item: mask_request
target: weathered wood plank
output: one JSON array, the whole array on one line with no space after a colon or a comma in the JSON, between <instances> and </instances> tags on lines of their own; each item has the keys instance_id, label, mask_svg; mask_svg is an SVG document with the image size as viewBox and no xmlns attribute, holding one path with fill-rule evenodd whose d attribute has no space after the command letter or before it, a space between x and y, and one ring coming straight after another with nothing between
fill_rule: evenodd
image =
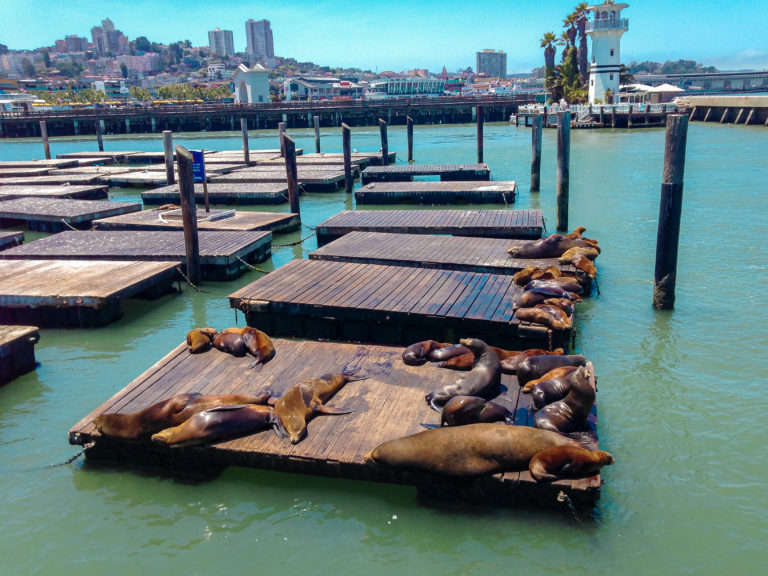
<instances>
[{"instance_id":1,"label":"weathered wood plank","mask_svg":"<svg viewBox=\"0 0 768 576\"><path fill-rule=\"evenodd\" d=\"M34 370L36 364L34 352L34 346L40 338L38 327L28 326L14 326L0 325L0 385L4 384L23 374Z\"/></svg>"},{"instance_id":2,"label":"weathered wood plank","mask_svg":"<svg viewBox=\"0 0 768 576\"><path fill-rule=\"evenodd\" d=\"M56 232L64 229L69 226L78 227L90 227L93 221L102 218L141 211L141 204L137 203L94 200L78 200L55 198L24 197L0 202L0 226L13 226L22 223L26 223L30 229L46 232Z\"/></svg>"},{"instance_id":3,"label":"weathered wood plank","mask_svg":"<svg viewBox=\"0 0 768 576\"><path fill-rule=\"evenodd\" d=\"M73 185L25 186L15 185L13 186L0 186L0 200L6 200L18 198L33 197L90 200L106 199L108 196L108 187L105 185Z\"/></svg>"},{"instance_id":4,"label":"weathered wood plank","mask_svg":"<svg viewBox=\"0 0 768 576\"><path fill-rule=\"evenodd\" d=\"M443 180L490 180L490 170L486 164L480 163L467 163L465 164L407 164L391 166L370 166L363 171L361 176L363 185L373 182L402 181L409 181L418 176L438 176Z\"/></svg>"},{"instance_id":5,"label":"weathered wood plank","mask_svg":"<svg viewBox=\"0 0 768 576\"><path fill-rule=\"evenodd\" d=\"M271 204L280 204L289 202L286 183L272 183L208 184L209 201L213 204L238 205ZM179 184L175 184L152 190L142 192L142 199L145 205L158 205L170 203L179 203ZM195 195L196 203L203 204L203 184L195 184Z\"/></svg>"},{"instance_id":6,"label":"weathered wood plank","mask_svg":"<svg viewBox=\"0 0 768 576\"><path fill-rule=\"evenodd\" d=\"M406 182L382 182L370 183L355 191L355 199L357 204L394 204L403 203L426 204L479 204L486 203L509 204L514 203L517 187L515 181L495 181L491 184L487 181L447 181L433 182L410 181Z\"/></svg>"}]
</instances>

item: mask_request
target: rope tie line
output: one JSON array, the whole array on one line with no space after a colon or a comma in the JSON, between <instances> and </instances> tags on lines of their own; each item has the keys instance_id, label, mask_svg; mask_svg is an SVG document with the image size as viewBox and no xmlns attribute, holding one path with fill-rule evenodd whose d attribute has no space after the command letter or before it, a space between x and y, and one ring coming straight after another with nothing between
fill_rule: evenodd
<instances>
[{"instance_id":1,"label":"rope tie line","mask_svg":"<svg viewBox=\"0 0 768 576\"><path fill-rule=\"evenodd\" d=\"M274 248L285 247L289 247L297 245L315 236L316 232L313 232L313 233L295 242L290 243L286 244L273 244L272 247Z\"/></svg>"}]
</instances>

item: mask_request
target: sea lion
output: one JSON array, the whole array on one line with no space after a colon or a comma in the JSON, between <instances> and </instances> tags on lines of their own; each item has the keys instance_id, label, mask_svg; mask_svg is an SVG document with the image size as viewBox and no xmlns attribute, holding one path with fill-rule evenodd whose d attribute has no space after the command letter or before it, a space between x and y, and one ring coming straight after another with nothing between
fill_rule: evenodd
<instances>
[{"instance_id":1,"label":"sea lion","mask_svg":"<svg viewBox=\"0 0 768 576\"><path fill-rule=\"evenodd\" d=\"M554 306L564 311L568 317L572 317L575 312L575 307L574 302L569 299L565 298L548 298L543 301L543 304L548 305Z\"/></svg>"},{"instance_id":2,"label":"sea lion","mask_svg":"<svg viewBox=\"0 0 768 576\"><path fill-rule=\"evenodd\" d=\"M513 281L518 285L522 286L535 279L549 279L563 276L562 271L559 267L553 265L543 269L536 266L529 266L513 275Z\"/></svg>"},{"instance_id":3,"label":"sea lion","mask_svg":"<svg viewBox=\"0 0 768 576\"><path fill-rule=\"evenodd\" d=\"M565 306L571 309L570 303L572 300L570 296L579 297L569 293L565 292L568 296L558 296L559 290L554 290L546 288L536 288L529 290L525 290L512 307L514 311L521 308L529 308L544 303L555 305L565 310ZM567 300L569 304L562 304L559 300ZM551 299L555 299L557 302L546 302Z\"/></svg>"},{"instance_id":4,"label":"sea lion","mask_svg":"<svg viewBox=\"0 0 768 576\"><path fill-rule=\"evenodd\" d=\"M531 427L496 423L478 423L464 426L444 427L422 431L412 435L385 442L364 456L365 462L387 466L460 477L486 475L500 472L526 470L532 458L543 450L558 446L579 446L576 441L560 434Z\"/></svg>"},{"instance_id":5,"label":"sea lion","mask_svg":"<svg viewBox=\"0 0 768 576\"><path fill-rule=\"evenodd\" d=\"M530 381L541 377L555 368L563 366L580 366L585 365L587 361L585 357L581 355L542 355L540 356L532 356L526 359L519 364L517 370L517 375L518 383L521 387Z\"/></svg>"},{"instance_id":6,"label":"sea lion","mask_svg":"<svg viewBox=\"0 0 768 576\"><path fill-rule=\"evenodd\" d=\"M559 257L570 248L578 246L588 247L595 246L581 239L567 238L561 235L554 234L546 238L527 243L521 246L515 246L508 249L507 251L510 257L519 258L555 258Z\"/></svg>"},{"instance_id":7,"label":"sea lion","mask_svg":"<svg viewBox=\"0 0 768 576\"><path fill-rule=\"evenodd\" d=\"M563 348L557 348L551 351L540 349L527 349L515 356L502 360L501 363L502 372L508 374L516 374L519 364L529 357L543 355L563 355L564 351Z\"/></svg>"},{"instance_id":8,"label":"sea lion","mask_svg":"<svg viewBox=\"0 0 768 576\"><path fill-rule=\"evenodd\" d=\"M99 432L106 435L129 439L144 439L166 428L177 426L197 413L224 405L241 404L265 404L271 396L271 392L267 390L258 395L247 395L243 394L229 395L204 395L197 393L181 394L154 404L138 412L126 414L118 413L107 413L96 417L93 422Z\"/></svg>"},{"instance_id":9,"label":"sea lion","mask_svg":"<svg viewBox=\"0 0 768 576\"><path fill-rule=\"evenodd\" d=\"M151 436L153 442L170 445L174 447L187 446L196 446L234 437L249 434L261 428L272 425L277 416L271 406L252 404L238 404L217 407L197 413L178 426L167 428Z\"/></svg>"},{"instance_id":10,"label":"sea lion","mask_svg":"<svg viewBox=\"0 0 768 576\"><path fill-rule=\"evenodd\" d=\"M595 260L599 254L599 250L591 246L589 247L575 247L568 250L562 255L558 259L559 263L564 264L570 263L570 259L574 256L578 254L585 256L591 260Z\"/></svg>"},{"instance_id":11,"label":"sea lion","mask_svg":"<svg viewBox=\"0 0 768 576\"><path fill-rule=\"evenodd\" d=\"M582 226L578 226L573 232L563 235L565 238L574 239L582 239L582 233L586 231L587 229Z\"/></svg>"},{"instance_id":12,"label":"sea lion","mask_svg":"<svg viewBox=\"0 0 768 576\"><path fill-rule=\"evenodd\" d=\"M468 348L474 355L474 361L472 369L455 382L426 395L425 399L434 410L439 411L444 404L452 397L457 395L478 396L489 400L500 392L501 372L500 362L497 354L484 341L474 338L460 339L460 344Z\"/></svg>"},{"instance_id":13,"label":"sea lion","mask_svg":"<svg viewBox=\"0 0 768 576\"><path fill-rule=\"evenodd\" d=\"M541 349L531 349L520 351L505 350L497 347L491 346L490 348L496 352L500 361L501 370L503 374L516 374L517 364L528 357L536 355L562 355L564 352L562 348L558 348L552 351ZM448 360L435 364L439 367L462 371L470 370L474 363L474 354L469 353L454 357Z\"/></svg>"},{"instance_id":14,"label":"sea lion","mask_svg":"<svg viewBox=\"0 0 768 576\"><path fill-rule=\"evenodd\" d=\"M164 211L179 210L180 206L173 204L166 204L159 206L154 210L159 211Z\"/></svg>"},{"instance_id":15,"label":"sea lion","mask_svg":"<svg viewBox=\"0 0 768 576\"><path fill-rule=\"evenodd\" d=\"M593 387L589 381L589 371L587 367L581 366L567 377L570 384L567 395L562 399L546 405L534 415L534 423L537 428L562 433L566 433L585 429L587 419L594 404L596 395Z\"/></svg>"},{"instance_id":16,"label":"sea lion","mask_svg":"<svg viewBox=\"0 0 768 576\"><path fill-rule=\"evenodd\" d=\"M592 476L598 473L603 466L612 464L616 461L609 453L601 450L590 451L578 446L558 446L543 450L534 456L529 463L529 470L534 479L540 482L549 482L564 478L579 478Z\"/></svg>"},{"instance_id":17,"label":"sea lion","mask_svg":"<svg viewBox=\"0 0 768 576\"><path fill-rule=\"evenodd\" d=\"M521 391L524 393L532 393L533 389L539 384L545 381L562 378L569 375L569 374L577 369L577 366L560 366L549 371L539 378L530 380L523 386Z\"/></svg>"},{"instance_id":18,"label":"sea lion","mask_svg":"<svg viewBox=\"0 0 768 576\"><path fill-rule=\"evenodd\" d=\"M577 282L569 282L571 281L560 282L561 279L551 279L549 280L533 280L524 286L524 291L537 290L549 290L552 297L567 297L580 303L581 299L578 295L582 293L583 287Z\"/></svg>"},{"instance_id":19,"label":"sea lion","mask_svg":"<svg viewBox=\"0 0 768 576\"><path fill-rule=\"evenodd\" d=\"M441 426L460 426L477 423L484 423L504 421L508 424L513 424L514 415L503 406L475 396L454 396L444 405L441 416Z\"/></svg>"},{"instance_id":20,"label":"sea lion","mask_svg":"<svg viewBox=\"0 0 768 576\"><path fill-rule=\"evenodd\" d=\"M402 359L405 364L411 366L419 366L425 364L430 358L431 353L440 349L452 346L447 343L440 343L433 340L428 340L415 343L405 348L402 354Z\"/></svg>"},{"instance_id":21,"label":"sea lion","mask_svg":"<svg viewBox=\"0 0 768 576\"><path fill-rule=\"evenodd\" d=\"M592 260L587 254L580 252L573 252L566 258L563 256L558 260L562 263L570 263L579 270L587 274L590 278L595 279L597 270Z\"/></svg>"},{"instance_id":22,"label":"sea lion","mask_svg":"<svg viewBox=\"0 0 768 576\"><path fill-rule=\"evenodd\" d=\"M199 353L207 351L212 347L212 342L219 332L212 328L196 328L187 333L186 339L187 347L192 354Z\"/></svg>"},{"instance_id":23,"label":"sea lion","mask_svg":"<svg viewBox=\"0 0 768 576\"><path fill-rule=\"evenodd\" d=\"M435 350L429 355L429 359L433 362L440 362L449 360L459 356L472 353L467 347L461 344L454 344L447 347Z\"/></svg>"},{"instance_id":24,"label":"sea lion","mask_svg":"<svg viewBox=\"0 0 768 576\"><path fill-rule=\"evenodd\" d=\"M541 324L555 330L566 330L572 327L571 320L564 310L558 307L547 304L539 304L529 308L520 308L516 310L515 314L520 321L524 321Z\"/></svg>"},{"instance_id":25,"label":"sea lion","mask_svg":"<svg viewBox=\"0 0 768 576\"><path fill-rule=\"evenodd\" d=\"M317 414L334 415L347 414L354 411L326 407L324 403L348 382L362 380L367 377L355 377L354 373L343 373L325 374L318 378L309 379L294 385L285 392L274 404L274 410L278 417L273 422L273 429L278 437L282 439L289 438L292 444L297 444L307 435L307 422Z\"/></svg>"},{"instance_id":26,"label":"sea lion","mask_svg":"<svg viewBox=\"0 0 768 576\"><path fill-rule=\"evenodd\" d=\"M275 353L274 344L268 335L258 329L248 326L241 328L228 328L221 331L213 341L213 347L238 357L242 357L249 353L256 359L249 367L259 364L265 364L274 357Z\"/></svg>"}]
</instances>

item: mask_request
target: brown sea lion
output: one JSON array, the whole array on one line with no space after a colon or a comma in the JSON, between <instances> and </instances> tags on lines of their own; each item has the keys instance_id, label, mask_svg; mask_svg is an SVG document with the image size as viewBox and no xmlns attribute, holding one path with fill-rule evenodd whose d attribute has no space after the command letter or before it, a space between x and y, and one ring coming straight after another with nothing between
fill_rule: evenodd
<instances>
[{"instance_id":1,"label":"brown sea lion","mask_svg":"<svg viewBox=\"0 0 768 576\"><path fill-rule=\"evenodd\" d=\"M221 331L214 339L212 345L219 350L233 355L239 357L245 356L248 353L256 359L249 367L259 364L265 364L274 357L275 353L274 344L268 335L258 329L248 326L241 328L228 328Z\"/></svg>"},{"instance_id":2,"label":"brown sea lion","mask_svg":"<svg viewBox=\"0 0 768 576\"><path fill-rule=\"evenodd\" d=\"M558 267L553 265L543 269L533 266L529 266L513 275L513 281L518 285L522 286L535 279L548 279L562 277L562 270Z\"/></svg>"},{"instance_id":3,"label":"brown sea lion","mask_svg":"<svg viewBox=\"0 0 768 576\"><path fill-rule=\"evenodd\" d=\"M354 373L333 373L306 380L291 387L274 403L274 410L278 417L273 422L273 429L278 437L282 439L288 438L292 444L297 444L307 435L307 423L315 414L334 415L347 414L354 411L330 408L323 404L348 382L362 380L367 377L354 376Z\"/></svg>"},{"instance_id":4,"label":"brown sea lion","mask_svg":"<svg viewBox=\"0 0 768 576\"><path fill-rule=\"evenodd\" d=\"M199 353L207 351L211 348L212 342L219 332L212 328L196 328L187 333L186 339L187 347L191 353Z\"/></svg>"},{"instance_id":5,"label":"brown sea lion","mask_svg":"<svg viewBox=\"0 0 768 576\"><path fill-rule=\"evenodd\" d=\"M568 317L572 317L575 312L575 307L574 302L569 299L565 298L548 298L543 301L543 304L554 306L564 311Z\"/></svg>"},{"instance_id":6,"label":"brown sea lion","mask_svg":"<svg viewBox=\"0 0 768 576\"><path fill-rule=\"evenodd\" d=\"M521 246L515 246L508 249L507 251L510 256L516 258L557 258L570 248L578 246L588 247L593 245L581 239L575 239L567 238L561 235L555 234L545 238L527 243Z\"/></svg>"},{"instance_id":7,"label":"brown sea lion","mask_svg":"<svg viewBox=\"0 0 768 576\"><path fill-rule=\"evenodd\" d=\"M151 436L153 442L169 445L175 447L201 445L252 433L261 428L271 426L277 417L272 407L263 405L249 404L239 404L222 406L199 412L178 426L167 428Z\"/></svg>"},{"instance_id":8,"label":"brown sea lion","mask_svg":"<svg viewBox=\"0 0 768 576\"><path fill-rule=\"evenodd\" d=\"M543 355L541 356L532 356L526 359L519 364L517 370L517 374L518 384L522 387L529 381L540 378L553 369L563 366L579 366L586 365L587 361L585 357L581 355Z\"/></svg>"},{"instance_id":9,"label":"brown sea lion","mask_svg":"<svg viewBox=\"0 0 768 576\"><path fill-rule=\"evenodd\" d=\"M568 234L562 235L566 238L573 239L582 239L582 233L586 231L587 230L584 226L579 226L572 232Z\"/></svg>"},{"instance_id":10,"label":"brown sea lion","mask_svg":"<svg viewBox=\"0 0 768 576\"><path fill-rule=\"evenodd\" d=\"M555 330L566 330L571 328L571 320L567 314L563 310L558 307L547 304L539 304L529 308L521 308L516 310L515 314L520 321L524 321L541 324Z\"/></svg>"},{"instance_id":11,"label":"brown sea lion","mask_svg":"<svg viewBox=\"0 0 768 576\"><path fill-rule=\"evenodd\" d=\"M433 340L429 340L415 343L405 348L402 354L402 359L405 364L411 366L419 366L424 364L431 359L431 354L441 349L450 348L452 345L448 343L440 343Z\"/></svg>"},{"instance_id":12,"label":"brown sea lion","mask_svg":"<svg viewBox=\"0 0 768 576\"><path fill-rule=\"evenodd\" d=\"M463 426L453 426L431 429L383 443L364 456L364 460L369 463L452 476L476 476L508 471L519 471L527 469L532 458L542 450L558 446L579 446L576 441L560 434L530 427L495 423L479 423Z\"/></svg>"},{"instance_id":13,"label":"brown sea lion","mask_svg":"<svg viewBox=\"0 0 768 576\"><path fill-rule=\"evenodd\" d=\"M99 432L106 435L129 439L144 439L166 428L177 426L197 413L224 405L241 404L265 404L271 396L271 392L267 390L258 395L202 395L198 393L181 394L154 404L138 412L126 414L118 413L107 413L96 417L93 422Z\"/></svg>"},{"instance_id":14,"label":"brown sea lion","mask_svg":"<svg viewBox=\"0 0 768 576\"><path fill-rule=\"evenodd\" d=\"M508 424L513 424L514 415L503 406L476 396L454 396L444 405L441 416L441 426L460 426L477 423L484 423L504 421Z\"/></svg>"},{"instance_id":15,"label":"brown sea lion","mask_svg":"<svg viewBox=\"0 0 768 576\"><path fill-rule=\"evenodd\" d=\"M592 260L586 254L579 252L570 255L566 261L562 256L560 260L563 263L569 263L589 276L589 277L595 279L597 270Z\"/></svg>"},{"instance_id":16,"label":"brown sea lion","mask_svg":"<svg viewBox=\"0 0 768 576\"><path fill-rule=\"evenodd\" d=\"M460 339L460 344L468 348L474 355L474 362L471 370L456 381L426 395L425 399L434 410L439 411L444 404L452 397L457 395L478 396L489 400L499 394L501 379L501 369L498 355L481 340L473 338Z\"/></svg>"},{"instance_id":17,"label":"brown sea lion","mask_svg":"<svg viewBox=\"0 0 768 576\"><path fill-rule=\"evenodd\" d=\"M474 364L475 355L467 348L462 346L466 352L459 355L453 356L446 360L435 364L439 367L462 371L467 371L471 369ZM501 363L506 359L514 357L520 354L520 351L505 350L494 346L489 346L489 348L495 351Z\"/></svg>"},{"instance_id":18,"label":"brown sea lion","mask_svg":"<svg viewBox=\"0 0 768 576\"><path fill-rule=\"evenodd\" d=\"M530 459L529 470L534 479L540 482L550 482L564 478L579 478L592 476L598 473L603 466L613 464L616 460L608 453L601 450L590 451L578 446L559 446L543 450Z\"/></svg>"},{"instance_id":19,"label":"brown sea lion","mask_svg":"<svg viewBox=\"0 0 768 576\"><path fill-rule=\"evenodd\" d=\"M524 393L532 393L533 389L540 383L550 380L562 378L567 376L578 368L577 366L561 366L551 370L539 378L530 380L523 386L521 391Z\"/></svg>"},{"instance_id":20,"label":"brown sea lion","mask_svg":"<svg viewBox=\"0 0 768 576\"><path fill-rule=\"evenodd\" d=\"M587 419L594 404L596 395L595 390L589 381L589 371L587 367L581 366L567 377L570 384L567 395L562 399L546 405L534 415L534 423L537 428L556 432L565 433L582 430L586 427Z\"/></svg>"},{"instance_id":21,"label":"brown sea lion","mask_svg":"<svg viewBox=\"0 0 768 576\"><path fill-rule=\"evenodd\" d=\"M164 211L179 210L180 206L173 204L166 204L156 207L156 211Z\"/></svg>"},{"instance_id":22,"label":"brown sea lion","mask_svg":"<svg viewBox=\"0 0 768 576\"><path fill-rule=\"evenodd\" d=\"M599 250L591 246L589 247L575 247L568 250L561 256L558 259L559 263L564 264L570 263L570 259L574 256L578 254L585 256L591 260L595 260L599 254Z\"/></svg>"},{"instance_id":23,"label":"brown sea lion","mask_svg":"<svg viewBox=\"0 0 768 576\"><path fill-rule=\"evenodd\" d=\"M508 374L516 374L519 364L529 357L543 355L563 355L564 352L563 348L557 348L551 351L540 349L528 349L521 352L518 355L502 360L501 363L502 372Z\"/></svg>"}]
</instances>

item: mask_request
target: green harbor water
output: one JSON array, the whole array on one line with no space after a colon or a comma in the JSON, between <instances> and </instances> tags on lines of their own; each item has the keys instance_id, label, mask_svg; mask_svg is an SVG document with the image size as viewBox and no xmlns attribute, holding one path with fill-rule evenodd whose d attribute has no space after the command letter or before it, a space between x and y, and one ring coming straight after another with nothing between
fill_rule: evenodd
<instances>
[{"instance_id":1,"label":"green harbor water","mask_svg":"<svg viewBox=\"0 0 768 576\"><path fill-rule=\"evenodd\" d=\"M206 283L202 294L188 288L155 301L126 301L122 319L106 328L87 330L42 330L36 349L38 369L0 388L0 506L4 528L0 545L0 574L131 574L392 574L399 570L423 574L761 574L768 563L768 499L765 432L768 403L766 371L768 272L768 159L768 129L693 123L689 128L676 306L672 312L656 312L651 307L664 130L572 131L570 207L571 229L583 224L604 249L598 262L600 294L578 306L576 349L593 361L598 377L598 430L601 447L614 455L617 464L603 470L602 499L594 509L575 517L566 510L480 508L421 501L413 488L235 468L210 481L196 482L132 469L93 465L80 460L55 467L78 451L66 442L69 428L176 346L192 326L231 327L236 317L225 296L261 276L253 271L232 283ZM551 233L555 220L555 131L545 131L541 194L529 194L530 130L502 124L485 125L485 158L496 180L518 180L520 193L516 208L542 208ZM474 162L475 126L415 127L415 159L421 163ZM355 203L342 192L302 196L303 221L311 227ZM234 149L240 146L239 134L178 135L175 141L191 148ZM41 158L40 141L0 141L0 160ZM105 138L106 150L162 150L158 136ZM317 248L314 237L297 246L278 248L262 268L278 267ZM353 148L369 152L379 148L378 129L353 129ZM51 140L52 153L97 149L93 139ZM251 149L277 147L276 131L251 133ZM405 159L405 129L389 128L389 149ZM341 151L340 129L322 129L323 151ZM289 131L307 152L314 150L313 133L307 129ZM115 200L141 199L138 190L112 189ZM273 238L284 245L312 233L306 229Z\"/></svg>"}]
</instances>

